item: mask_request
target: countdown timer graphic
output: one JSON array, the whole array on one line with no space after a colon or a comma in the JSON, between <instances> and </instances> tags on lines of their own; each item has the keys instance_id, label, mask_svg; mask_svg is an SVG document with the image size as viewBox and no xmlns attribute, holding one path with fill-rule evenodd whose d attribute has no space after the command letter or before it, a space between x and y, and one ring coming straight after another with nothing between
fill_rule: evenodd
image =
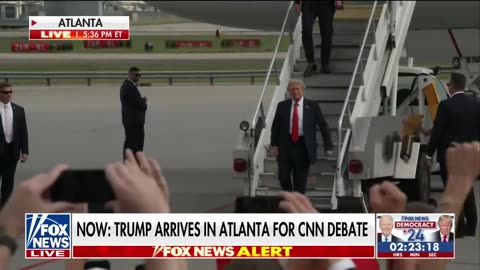
<instances>
[{"instance_id":1,"label":"countdown timer graphic","mask_svg":"<svg viewBox=\"0 0 480 270\"><path fill-rule=\"evenodd\" d=\"M454 226L455 222L455 215L450 213L420 214L401 214L377 214L376 220L377 234L377 257L380 258L444 258L455 258L455 230Z\"/></svg>"}]
</instances>

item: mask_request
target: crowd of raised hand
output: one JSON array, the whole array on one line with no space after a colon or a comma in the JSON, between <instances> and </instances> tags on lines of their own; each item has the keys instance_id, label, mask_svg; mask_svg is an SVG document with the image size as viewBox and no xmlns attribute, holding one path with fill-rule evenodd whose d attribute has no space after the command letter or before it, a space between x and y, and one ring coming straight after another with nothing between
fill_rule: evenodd
<instances>
[{"instance_id":1,"label":"crowd of raised hand","mask_svg":"<svg viewBox=\"0 0 480 270\"><path fill-rule=\"evenodd\" d=\"M125 161L108 164L105 169L107 178L115 194L116 200L107 203L107 206L113 209L115 213L170 213L170 207L168 185L157 162L141 152L133 153L127 149ZM52 202L48 196L48 191L57 178L68 166L62 164L54 167L50 172L39 174L19 184L0 213L0 224L6 233L12 237L18 239L25 233L25 213L87 212L87 208L85 204L78 205L65 202ZM480 143L476 142L457 145L449 149L447 154L448 178L448 183L435 212L454 213L459 216L462 210L464 202L475 181L480 174ZM369 192L369 204L372 212L393 213L408 212L407 196L391 182L386 181L371 188ZM299 193L285 192L281 196L280 208L288 213L313 213L317 212L307 197ZM431 259L413 260L391 259L388 264L390 270L397 269L408 270L419 269L445 269L450 260L439 260ZM332 269L331 267L346 260L317 259L315 260L288 260L284 266L285 270L309 270ZM157 260L145 260L145 269L152 270L188 270L187 260L155 259ZM11 256L9 249L0 246L0 270L8 269ZM65 265L67 270L83 270L85 260L68 260Z\"/></svg>"}]
</instances>

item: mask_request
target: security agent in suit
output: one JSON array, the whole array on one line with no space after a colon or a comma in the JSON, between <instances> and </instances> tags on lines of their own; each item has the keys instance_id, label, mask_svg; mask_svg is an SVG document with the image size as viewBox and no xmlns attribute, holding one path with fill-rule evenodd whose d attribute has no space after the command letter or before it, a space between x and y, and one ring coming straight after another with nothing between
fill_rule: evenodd
<instances>
[{"instance_id":1,"label":"security agent in suit","mask_svg":"<svg viewBox=\"0 0 480 270\"><path fill-rule=\"evenodd\" d=\"M120 96L122 108L122 121L125 132L125 139L123 149L124 160L125 158L125 149L130 149L134 152L143 151L144 143L144 129L147 106L147 97L142 97L137 87L139 81L141 76L140 70L136 67L129 68L129 77L123 83L120 90Z\"/></svg>"},{"instance_id":2,"label":"security agent in suit","mask_svg":"<svg viewBox=\"0 0 480 270\"><path fill-rule=\"evenodd\" d=\"M440 230L437 231L433 233L432 241L437 242L453 242L454 240L454 233L451 232L452 226L453 226L453 222L451 217L447 215L441 215L439 219L438 223Z\"/></svg>"},{"instance_id":3,"label":"security agent in suit","mask_svg":"<svg viewBox=\"0 0 480 270\"><path fill-rule=\"evenodd\" d=\"M464 75L456 73L452 73L448 86L449 98L440 102L437 111L437 113L431 133L430 141L427 147L426 153L430 166L433 154L437 151L437 157L440 167L440 173L443 184L446 186L447 178L448 174L446 164L446 150L454 143L460 143L471 142L480 140L480 106L478 102L475 98L465 95L464 91L466 84L466 79ZM475 235L477 221L477 217L474 194L472 189L467 198L464 205L464 214L467 220L465 224L463 219L463 215L459 218L458 231L460 234L465 233L465 235Z\"/></svg>"},{"instance_id":4,"label":"security agent in suit","mask_svg":"<svg viewBox=\"0 0 480 270\"><path fill-rule=\"evenodd\" d=\"M295 1L294 9L298 14L302 13L302 41L308 64L304 72L304 77L310 77L313 71L317 70L317 66L315 62L313 38L313 26L317 17L318 17L321 37L321 73L330 73L329 62L332 48L333 26L333 22L336 9L335 1L331 0L325 1Z\"/></svg>"},{"instance_id":5,"label":"security agent in suit","mask_svg":"<svg viewBox=\"0 0 480 270\"><path fill-rule=\"evenodd\" d=\"M327 155L333 155L333 146L327 123L318 104L303 97L304 93L304 85L302 81L296 80L290 80L288 87L289 94L292 98L280 102L277 106L271 130L271 143L273 155L277 156L279 181L283 190L288 191L295 191L304 194L307 186L307 179L311 165L317 160L317 139L316 134L318 125L322 135L325 147L325 151ZM293 170L293 186L291 177Z\"/></svg>"},{"instance_id":6,"label":"security agent in suit","mask_svg":"<svg viewBox=\"0 0 480 270\"><path fill-rule=\"evenodd\" d=\"M13 90L11 85L4 83L0 83L0 168L0 177L1 181L0 200L0 209L4 206L13 191L14 185L14 178L17 165L19 160L23 163L27 161L29 151L27 126L25 112L24 108L12 102Z\"/></svg>"}]
</instances>

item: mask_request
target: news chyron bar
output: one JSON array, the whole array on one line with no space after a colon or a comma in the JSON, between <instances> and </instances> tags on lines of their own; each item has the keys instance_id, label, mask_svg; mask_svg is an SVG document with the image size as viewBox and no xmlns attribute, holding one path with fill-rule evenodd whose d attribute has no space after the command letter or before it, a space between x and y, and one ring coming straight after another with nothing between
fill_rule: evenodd
<instances>
[{"instance_id":1,"label":"news chyron bar","mask_svg":"<svg viewBox=\"0 0 480 270\"><path fill-rule=\"evenodd\" d=\"M427 214L377 214L376 224L377 230L377 258L432 258L455 259L455 215L451 213L440 214L442 213L429 213Z\"/></svg>"},{"instance_id":2,"label":"news chyron bar","mask_svg":"<svg viewBox=\"0 0 480 270\"><path fill-rule=\"evenodd\" d=\"M78 213L66 214L55 214L33 213L26 215L25 245L26 249L25 258L32 259L86 258L91 259L149 259L172 258L257 258L261 259L274 258L375 258L375 214L369 214L202 214L82 214Z\"/></svg>"},{"instance_id":3,"label":"news chyron bar","mask_svg":"<svg viewBox=\"0 0 480 270\"><path fill-rule=\"evenodd\" d=\"M130 40L130 27L129 16L79 16L75 17L69 16L29 16L29 40Z\"/></svg>"}]
</instances>

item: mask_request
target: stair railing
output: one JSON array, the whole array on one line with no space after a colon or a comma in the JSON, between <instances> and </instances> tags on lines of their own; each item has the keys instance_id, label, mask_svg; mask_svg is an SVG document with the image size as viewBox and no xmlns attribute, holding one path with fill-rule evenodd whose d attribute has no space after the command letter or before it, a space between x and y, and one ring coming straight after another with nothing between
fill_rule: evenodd
<instances>
[{"instance_id":1,"label":"stair railing","mask_svg":"<svg viewBox=\"0 0 480 270\"><path fill-rule=\"evenodd\" d=\"M332 203L336 202L336 196L345 196L346 191L345 183L343 177L343 167L345 159L348 154L348 146L349 137L342 138L342 133L343 121L348 108L349 121L348 122L350 131L352 127L352 124L356 117L371 116L377 115L380 104L381 96L380 87L386 89L386 96L391 97L395 102L396 89L395 85L398 74L399 59L408 33L408 30L415 6L415 1L390 1L384 4L378 24L374 32L374 43L371 48L370 52L362 77L362 84L359 89L353 109L350 108L350 96L356 79L358 67L362 65L361 61L363 50L365 46L368 31L372 23L377 2L375 0L361 49L349 87L342 111L340 115L338 126L338 141L339 145L343 142L342 149L338 154L335 182L336 194L332 195ZM355 181L347 188L352 190L354 197L362 196L361 185L360 181ZM352 136L352 132L347 135Z\"/></svg>"},{"instance_id":2,"label":"stair railing","mask_svg":"<svg viewBox=\"0 0 480 270\"><path fill-rule=\"evenodd\" d=\"M350 97L352 93L353 88L356 81L356 77L359 72L360 67L362 71L361 77L362 79L362 84L364 83L363 70L363 65L362 61L363 57L363 53L367 44L368 37L370 33L370 29L374 23L374 18L377 6L377 1L374 1L366 30L363 39L357 59L353 73L342 109L339 117L337 135L337 142L338 146L337 157L336 174L334 184L334 194L332 194L332 200L334 200L335 193L339 193L341 197L345 192L345 188L343 182L339 180L343 178L342 173L342 169L343 159L346 153L347 145L341 143L346 139L342 137L343 121L348 108L349 122L349 128L351 127L350 116L351 116L350 101Z\"/></svg>"}]
</instances>

